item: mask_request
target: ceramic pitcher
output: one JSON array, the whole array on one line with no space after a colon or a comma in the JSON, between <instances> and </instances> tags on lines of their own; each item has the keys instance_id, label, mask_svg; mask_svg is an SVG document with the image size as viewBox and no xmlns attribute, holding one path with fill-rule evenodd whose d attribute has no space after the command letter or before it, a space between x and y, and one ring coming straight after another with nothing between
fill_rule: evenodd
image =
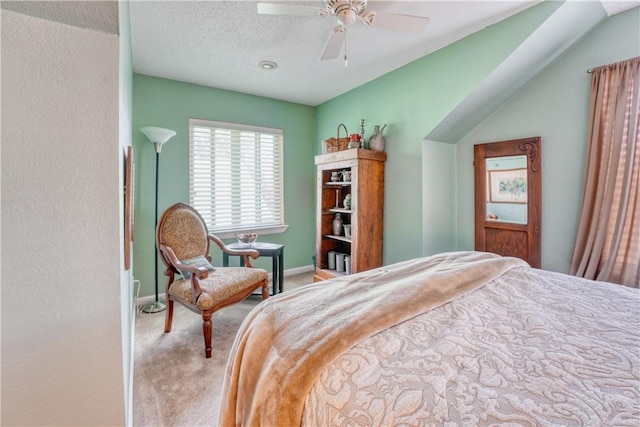
<instances>
[{"instance_id":1,"label":"ceramic pitcher","mask_svg":"<svg viewBox=\"0 0 640 427\"><path fill-rule=\"evenodd\" d=\"M380 129L379 125L374 125L374 132L369 141L369 149L376 151L385 151L385 140L382 134L383 131L386 126L386 124Z\"/></svg>"}]
</instances>

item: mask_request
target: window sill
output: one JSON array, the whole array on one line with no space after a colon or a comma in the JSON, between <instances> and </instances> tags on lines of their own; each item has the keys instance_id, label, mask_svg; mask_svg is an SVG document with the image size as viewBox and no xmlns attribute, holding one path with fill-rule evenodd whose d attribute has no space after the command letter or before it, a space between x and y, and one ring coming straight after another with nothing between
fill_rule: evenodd
<instances>
[{"instance_id":1,"label":"window sill","mask_svg":"<svg viewBox=\"0 0 640 427\"><path fill-rule=\"evenodd\" d=\"M252 228L251 231L256 233L259 236L264 235L275 234L279 234L283 233L288 229L289 225L282 225L278 226L259 228ZM235 238L235 234L242 232L247 230L245 229L239 229L237 230L226 231L220 232L210 232L213 234L222 239Z\"/></svg>"}]
</instances>

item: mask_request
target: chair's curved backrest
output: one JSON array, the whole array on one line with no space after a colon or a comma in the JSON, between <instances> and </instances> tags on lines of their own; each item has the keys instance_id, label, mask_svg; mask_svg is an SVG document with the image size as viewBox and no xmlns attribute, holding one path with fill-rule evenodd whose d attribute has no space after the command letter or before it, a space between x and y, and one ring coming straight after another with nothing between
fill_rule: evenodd
<instances>
[{"instance_id":1,"label":"chair's curved backrest","mask_svg":"<svg viewBox=\"0 0 640 427\"><path fill-rule=\"evenodd\" d=\"M188 259L203 255L209 259L209 241L207 237L208 231L205 222L199 213L189 205L179 202L168 208L163 214L158 224L156 235L156 244L157 248L163 245L171 248L179 260ZM160 250L158 249L159 254L167 266L175 271L175 269L169 261L164 256Z\"/></svg>"}]
</instances>

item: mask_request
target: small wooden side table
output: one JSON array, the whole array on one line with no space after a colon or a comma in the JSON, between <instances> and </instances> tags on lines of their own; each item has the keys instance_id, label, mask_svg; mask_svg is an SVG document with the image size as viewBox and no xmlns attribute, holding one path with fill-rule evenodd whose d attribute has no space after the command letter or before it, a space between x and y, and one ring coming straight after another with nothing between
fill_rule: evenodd
<instances>
[{"instance_id":1,"label":"small wooden side table","mask_svg":"<svg viewBox=\"0 0 640 427\"><path fill-rule=\"evenodd\" d=\"M261 242L255 242L248 248L257 250L261 256L272 257L272 271L273 293L274 294L283 292L283 259L284 245ZM247 247L241 245L237 242L227 245L230 249L247 249ZM228 268L229 262L229 254L223 252L223 266ZM240 257L240 265L244 267L244 257Z\"/></svg>"}]
</instances>

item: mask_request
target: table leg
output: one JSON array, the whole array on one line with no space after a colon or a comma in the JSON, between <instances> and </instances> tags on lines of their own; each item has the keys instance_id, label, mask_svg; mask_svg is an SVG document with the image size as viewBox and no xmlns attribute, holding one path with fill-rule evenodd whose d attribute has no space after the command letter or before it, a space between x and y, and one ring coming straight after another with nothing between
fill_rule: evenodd
<instances>
[{"instance_id":1,"label":"table leg","mask_svg":"<svg viewBox=\"0 0 640 427\"><path fill-rule=\"evenodd\" d=\"M272 256L272 279L273 295L277 295L278 274L277 258L274 254L274 256Z\"/></svg>"},{"instance_id":2,"label":"table leg","mask_svg":"<svg viewBox=\"0 0 640 427\"><path fill-rule=\"evenodd\" d=\"M228 267L229 265L229 255L225 252L223 252L223 267Z\"/></svg>"},{"instance_id":3,"label":"table leg","mask_svg":"<svg viewBox=\"0 0 640 427\"><path fill-rule=\"evenodd\" d=\"M284 254L283 256L283 251L282 249L278 257L279 259L279 291L280 293L284 291L283 286L283 264L284 266L283 260Z\"/></svg>"}]
</instances>

